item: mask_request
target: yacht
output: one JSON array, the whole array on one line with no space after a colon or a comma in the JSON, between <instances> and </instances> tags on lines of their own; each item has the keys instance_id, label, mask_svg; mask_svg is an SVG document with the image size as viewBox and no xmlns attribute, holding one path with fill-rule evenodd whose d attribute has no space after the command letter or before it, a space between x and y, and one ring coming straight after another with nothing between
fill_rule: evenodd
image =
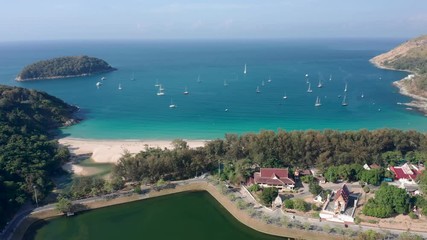
<instances>
[{"instance_id":1,"label":"yacht","mask_svg":"<svg viewBox=\"0 0 427 240\"><path fill-rule=\"evenodd\" d=\"M311 84L312 83L308 83L309 85L307 91L308 93L312 93Z\"/></svg>"},{"instance_id":2,"label":"yacht","mask_svg":"<svg viewBox=\"0 0 427 240\"><path fill-rule=\"evenodd\" d=\"M103 77L101 79L102 81L106 79L107 78Z\"/></svg>"},{"instance_id":3,"label":"yacht","mask_svg":"<svg viewBox=\"0 0 427 240\"><path fill-rule=\"evenodd\" d=\"M341 105L344 106L348 106L348 103L346 101L346 95L344 95L343 100Z\"/></svg>"},{"instance_id":4,"label":"yacht","mask_svg":"<svg viewBox=\"0 0 427 240\"><path fill-rule=\"evenodd\" d=\"M320 88L324 87L323 86L320 78L319 81L319 82L317 87Z\"/></svg>"},{"instance_id":5,"label":"yacht","mask_svg":"<svg viewBox=\"0 0 427 240\"><path fill-rule=\"evenodd\" d=\"M288 98L286 93L285 91L285 95L284 93L283 99L287 99Z\"/></svg>"},{"instance_id":6,"label":"yacht","mask_svg":"<svg viewBox=\"0 0 427 240\"><path fill-rule=\"evenodd\" d=\"M171 104L170 102L169 108L175 108L178 106L174 104L171 98Z\"/></svg>"},{"instance_id":7,"label":"yacht","mask_svg":"<svg viewBox=\"0 0 427 240\"><path fill-rule=\"evenodd\" d=\"M158 79L156 79L156 84L153 86L157 87L161 86L160 85L158 81Z\"/></svg>"},{"instance_id":8,"label":"yacht","mask_svg":"<svg viewBox=\"0 0 427 240\"><path fill-rule=\"evenodd\" d=\"M118 85L118 90L122 90L121 84Z\"/></svg>"},{"instance_id":9,"label":"yacht","mask_svg":"<svg viewBox=\"0 0 427 240\"><path fill-rule=\"evenodd\" d=\"M103 84L101 82L97 82L96 85L97 89L98 88Z\"/></svg>"},{"instance_id":10,"label":"yacht","mask_svg":"<svg viewBox=\"0 0 427 240\"><path fill-rule=\"evenodd\" d=\"M183 93L184 95L188 95L189 93L187 89L187 87L185 87L185 91Z\"/></svg>"},{"instance_id":11,"label":"yacht","mask_svg":"<svg viewBox=\"0 0 427 240\"><path fill-rule=\"evenodd\" d=\"M157 96L163 96L166 94L163 92L164 88L163 89L161 84L159 84L159 89L157 93Z\"/></svg>"},{"instance_id":12,"label":"yacht","mask_svg":"<svg viewBox=\"0 0 427 240\"><path fill-rule=\"evenodd\" d=\"M318 96L315 103L316 108L317 107L321 106L320 98Z\"/></svg>"}]
</instances>

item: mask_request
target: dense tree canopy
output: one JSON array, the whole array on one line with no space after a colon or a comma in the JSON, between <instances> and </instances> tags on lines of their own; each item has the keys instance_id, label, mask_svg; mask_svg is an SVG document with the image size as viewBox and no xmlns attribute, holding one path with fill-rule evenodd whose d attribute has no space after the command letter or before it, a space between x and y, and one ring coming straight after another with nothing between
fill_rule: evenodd
<instances>
[{"instance_id":1,"label":"dense tree canopy","mask_svg":"<svg viewBox=\"0 0 427 240\"><path fill-rule=\"evenodd\" d=\"M0 228L10 218L19 206L29 199L34 198L34 192L37 191L38 199L42 199L52 186L50 178L52 174L57 173L60 164L69 159L69 153L67 148L58 146L57 142L49 138L47 133L51 129L61 125L70 120L75 108L54 97L48 95L48 94L16 87L0 86L0 206Z\"/></svg>"},{"instance_id":2,"label":"dense tree canopy","mask_svg":"<svg viewBox=\"0 0 427 240\"><path fill-rule=\"evenodd\" d=\"M75 76L85 75L103 72L112 71L116 68L111 67L108 63L101 59L85 56L71 56L69 57L62 57L46 60L36 62L25 67L18 75L17 80L24 80L43 79L60 77Z\"/></svg>"},{"instance_id":3,"label":"dense tree canopy","mask_svg":"<svg viewBox=\"0 0 427 240\"><path fill-rule=\"evenodd\" d=\"M365 215L377 217L382 218L390 217L395 213L400 214L407 213L409 209L409 196L406 192L405 189L401 189L395 186L390 185L383 183L380 187L375 193L375 197L373 199L369 199L362 211Z\"/></svg>"}]
</instances>

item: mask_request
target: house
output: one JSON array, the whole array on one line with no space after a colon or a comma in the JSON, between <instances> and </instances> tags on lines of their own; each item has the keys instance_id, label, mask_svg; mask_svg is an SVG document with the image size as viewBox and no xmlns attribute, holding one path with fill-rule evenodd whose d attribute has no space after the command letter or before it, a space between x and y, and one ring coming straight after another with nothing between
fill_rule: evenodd
<instances>
[{"instance_id":1,"label":"house","mask_svg":"<svg viewBox=\"0 0 427 240\"><path fill-rule=\"evenodd\" d=\"M397 180L398 180L403 183L407 183L411 184L415 183L415 180L418 175L424 170L422 167L418 167L412 164L405 163L404 165L400 166L390 166L389 169L394 173L396 181Z\"/></svg>"},{"instance_id":2,"label":"house","mask_svg":"<svg viewBox=\"0 0 427 240\"><path fill-rule=\"evenodd\" d=\"M365 170L378 169L382 168L378 165L374 163L375 164L367 165L369 164L364 164L363 167Z\"/></svg>"},{"instance_id":3,"label":"house","mask_svg":"<svg viewBox=\"0 0 427 240\"><path fill-rule=\"evenodd\" d=\"M279 189L293 189L295 184L294 180L290 179L288 173L288 169L286 168L262 168L261 167L260 172L255 172L254 175L254 182L262 187L275 187Z\"/></svg>"},{"instance_id":4,"label":"house","mask_svg":"<svg viewBox=\"0 0 427 240\"><path fill-rule=\"evenodd\" d=\"M312 174L311 170L307 169L303 170L297 169L294 172L294 176L295 178L299 177L312 175Z\"/></svg>"},{"instance_id":5,"label":"house","mask_svg":"<svg viewBox=\"0 0 427 240\"><path fill-rule=\"evenodd\" d=\"M360 195L358 194L352 194L344 183L341 188L334 192L326 198L326 201L323 207L321 212L319 214L320 218L328 221L346 223L354 223L354 218L353 218L355 210L356 209L358 200Z\"/></svg>"}]
</instances>

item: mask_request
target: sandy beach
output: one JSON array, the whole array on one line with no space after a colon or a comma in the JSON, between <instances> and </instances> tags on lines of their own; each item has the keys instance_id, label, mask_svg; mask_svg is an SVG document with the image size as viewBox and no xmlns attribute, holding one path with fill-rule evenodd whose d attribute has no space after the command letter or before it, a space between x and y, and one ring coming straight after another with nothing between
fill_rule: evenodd
<instances>
[{"instance_id":1,"label":"sandy beach","mask_svg":"<svg viewBox=\"0 0 427 240\"><path fill-rule=\"evenodd\" d=\"M62 145L68 147L74 159L85 158L89 157L94 161L98 163L116 163L126 150L133 155L134 154L144 150L147 147L160 148L165 149L163 148L172 149L172 140L104 140L88 139L66 138L62 138L57 141ZM89 175L91 171L85 167L79 166L73 163L68 163L63 166L65 170L81 175ZM202 140L185 140L190 148L202 147L208 141Z\"/></svg>"}]
</instances>

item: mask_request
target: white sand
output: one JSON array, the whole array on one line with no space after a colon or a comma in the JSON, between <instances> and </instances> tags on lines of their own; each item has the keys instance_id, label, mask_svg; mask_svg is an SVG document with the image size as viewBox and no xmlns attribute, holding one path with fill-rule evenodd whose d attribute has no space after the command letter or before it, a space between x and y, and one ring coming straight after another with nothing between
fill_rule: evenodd
<instances>
[{"instance_id":1,"label":"white sand","mask_svg":"<svg viewBox=\"0 0 427 240\"><path fill-rule=\"evenodd\" d=\"M67 146L72 154L75 155L91 154L91 158L96 162L103 163L116 163L123 154L125 150L133 154L144 150L146 146L151 147L168 148L168 149L172 148L172 141L164 140L100 140L86 139L66 138L62 138L58 140L61 145ZM207 142L203 140L185 140L190 148L195 148L203 146ZM80 170L73 165L75 167L69 167L71 171L71 168L77 175Z\"/></svg>"}]
</instances>

